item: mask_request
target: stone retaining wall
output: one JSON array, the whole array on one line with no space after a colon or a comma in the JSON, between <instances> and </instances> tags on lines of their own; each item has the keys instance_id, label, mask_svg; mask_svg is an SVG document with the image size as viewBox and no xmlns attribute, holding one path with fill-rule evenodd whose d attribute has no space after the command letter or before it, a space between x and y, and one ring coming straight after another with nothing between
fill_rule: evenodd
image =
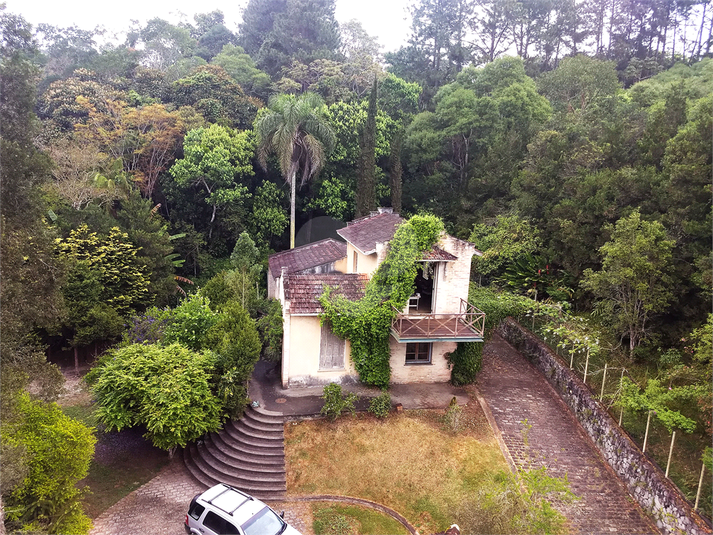
<instances>
[{"instance_id":1,"label":"stone retaining wall","mask_svg":"<svg viewBox=\"0 0 713 535\"><path fill-rule=\"evenodd\" d=\"M497 329L498 333L541 371L579 421L604 458L627 486L630 493L643 509L652 514L658 527L666 534L687 534L696 535L713 533L710 524L693 510L693 506L664 474L661 469L644 454L626 432L622 430L604 408L596 401L587 387L549 347L509 317Z\"/></svg>"}]
</instances>

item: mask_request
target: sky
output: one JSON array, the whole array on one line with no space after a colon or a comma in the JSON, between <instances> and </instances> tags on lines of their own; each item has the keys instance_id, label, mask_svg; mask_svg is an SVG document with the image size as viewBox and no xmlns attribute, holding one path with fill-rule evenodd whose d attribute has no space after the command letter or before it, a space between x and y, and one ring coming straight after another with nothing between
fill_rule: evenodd
<instances>
[{"instance_id":1,"label":"sky","mask_svg":"<svg viewBox=\"0 0 713 535\"><path fill-rule=\"evenodd\" d=\"M107 2L102 5L95 0L5 0L9 12L20 14L31 24L47 23L62 27L75 25L82 29L93 29L97 26L103 26L112 33L122 32L129 28L132 19L142 23L152 18L159 17L175 23L182 19L193 23L193 15L198 12L206 13L219 9L224 13L227 27L235 32L241 19L241 10L247 4L247 0L202 0L198 2L194 0L124 0ZM383 52L394 51L404 44L408 36L411 21L406 10L409 0L337 0L336 17L339 22L346 22L352 19L358 19L368 34L377 37Z\"/></svg>"}]
</instances>

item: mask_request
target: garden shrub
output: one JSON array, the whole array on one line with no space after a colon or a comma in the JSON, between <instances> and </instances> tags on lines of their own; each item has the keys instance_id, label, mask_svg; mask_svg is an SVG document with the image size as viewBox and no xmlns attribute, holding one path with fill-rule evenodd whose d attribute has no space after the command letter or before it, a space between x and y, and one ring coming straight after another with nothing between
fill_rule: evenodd
<instances>
[{"instance_id":1,"label":"garden shrub","mask_svg":"<svg viewBox=\"0 0 713 535\"><path fill-rule=\"evenodd\" d=\"M143 314L132 317L129 322L127 330L123 333L123 342L129 344L135 343L144 344L160 343L163 339L164 333L172 318L172 311L167 308L159 308L154 306L146 310Z\"/></svg>"},{"instance_id":2,"label":"garden shrub","mask_svg":"<svg viewBox=\"0 0 713 535\"><path fill-rule=\"evenodd\" d=\"M204 334L218 321L218 315L209 307L210 303L208 299L198 294L193 294L182 301L180 305L172 310L171 319L164 331L163 342L168 345L174 343L178 343L192 350L202 350Z\"/></svg>"},{"instance_id":3,"label":"garden shrub","mask_svg":"<svg viewBox=\"0 0 713 535\"><path fill-rule=\"evenodd\" d=\"M76 488L76 483L86 477L96 441L91 428L65 415L57 404L31 400L28 392L22 392L17 399L18 420L3 426L2 443L24 450L26 476L14 489L2 489L8 529L38 530L50 533L87 533L91 527L91 522L82 511L80 501L83 490Z\"/></svg>"},{"instance_id":4,"label":"garden shrub","mask_svg":"<svg viewBox=\"0 0 713 535\"><path fill-rule=\"evenodd\" d=\"M377 417L382 418L387 417L391 410L391 397L388 391L383 390L380 395L371 399L369 405L369 411Z\"/></svg>"},{"instance_id":5,"label":"garden shrub","mask_svg":"<svg viewBox=\"0 0 713 535\"><path fill-rule=\"evenodd\" d=\"M119 430L141 424L147 428L145 436L157 447L171 452L178 446L184 447L190 441L219 428L221 404L213 393L210 382L215 364L215 356L210 353L194 352L178 344L165 346L133 344L112 350L92 370L90 379L98 405L97 418L111 430Z\"/></svg>"},{"instance_id":6,"label":"garden shrub","mask_svg":"<svg viewBox=\"0 0 713 535\"><path fill-rule=\"evenodd\" d=\"M353 392L345 396L342 393L341 385L334 383L330 383L324 387L322 396L321 397L324 401L324 405L321 410L320 413L328 417L332 420L336 420L345 411L355 414L355 404L357 397Z\"/></svg>"},{"instance_id":7,"label":"garden shrub","mask_svg":"<svg viewBox=\"0 0 713 535\"><path fill-rule=\"evenodd\" d=\"M480 370L482 365L482 358L483 344L478 342L460 342L456 350L450 353L447 357L451 370L451 381L454 385L459 386L474 383L477 374Z\"/></svg>"}]
</instances>

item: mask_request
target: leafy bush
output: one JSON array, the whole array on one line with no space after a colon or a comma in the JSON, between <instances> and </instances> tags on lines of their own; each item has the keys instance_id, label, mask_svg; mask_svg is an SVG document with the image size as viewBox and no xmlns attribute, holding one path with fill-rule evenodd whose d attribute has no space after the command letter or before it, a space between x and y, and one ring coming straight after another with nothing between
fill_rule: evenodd
<instances>
[{"instance_id":1,"label":"leafy bush","mask_svg":"<svg viewBox=\"0 0 713 535\"><path fill-rule=\"evenodd\" d=\"M270 299L265 302L263 315L257 319L257 326L262 342L262 353L263 357L270 361L276 362L280 360L282 356L283 322L281 303L275 299Z\"/></svg>"},{"instance_id":2,"label":"leafy bush","mask_svg":"<svg viewBox=\"0 0 713 535\"><path fill-rule=\"evenodd\" d=\"M215 374L218 378L217 395L223 405L226 414L231 417L239 416L247 403L247 382L252 374L255 364L260 356L261 344L255 324L246 311L236 301L224 306L221 310L217 321L205 335L204 347L215 353Z\"/></svg>"},{"instance_id":3,"label":"leafy bush","mask_svg":"<svg viewBox=\"0 0 713 535\"><path fill-rule=\"evenodd\" d=\"M203 339L205 334L218 320L217 314L211 310L209 300L198 294L194 294L183 300L180 305L173 310L171 320L165 328L163 340L165 344L178 343L190 349L199 350L203 348Z\"/></svg>"},{"instance_id":4,"label":"leafy bush","mask_svg":"<svg viewBox=\"0 0 713 535\"><path fill-rule=\"evenodd\" d=\"M130 344L134 343L143 344L160 343L163 339L164 333L172 318L172 311L167 308L150 307L143 314L135 316L129 321L128 328L124 333L123 338L124 342Z\"/></svg>"},{"instance_id":5,"label":"leafy bush","mask_svg":"<svg viewBox=\"0 0 713 535\"><path fill-rule=\"evenodd\" d=\"M386 417L390 413L391 407L391 397L388 391L384 390L380 395L371 399L369 405L369 411L377 417L382 418Z\"/></svg>"},{"instance_id":6,"label":"leafy bush","mask_svg":"<svg viewBox=\"0 0 713 535\"><path fill-rule=\"evenodd\" d=\"M166 346L133 344L110 351L92 370L90 379L99 407L96 415L110 430L142 425L148 429L146 435L157 447L171 451L211 431L215 431L220 425L220 403L211 390L210 381L214 366L215 357L211 354L194 352L178 344Z\"/></svg>"},{"instance_id":7,"label":"leafy bush","mask_svg":"<svg viewBox=\"0 0 713 535\"><path fill-rule=\"evenodd\" d=\"M443 422L450 432L456 433L460 430L461 424L461 419L463 410L462 407L458 405L454 397L446 412L443 417Z\"/></svg>"},{"instance_id":8,"label":"leafy bush","mask_svg":"<svg viewBox=\"0 0 713 535\"><path fill-rule=\"evenodd\" d=\"M355 394L351 393L345 396L342 393L341 385L334 383L330 383L324 387L322 396L321 397L324 401L324 405L321 410L321 414L328 416L331 420L336 420L343 412L347 411L353 414L355 413L355 408L354 404L358 398Z\"/></svg>"},{"instance_id":9,"label":"leafy bush","mask_svg":"<svg viewBox=\"0 0 713 535\"><path fill-rule=\"evenodd\" d=\"M66 416L57 404L31 400L28 393L22 392L17 399L18 420L3 426L2 441L4 446L21 449L25 455L26 477L13 489L3 488L3 497L6 501L6 514L9 529L18 528L54 533L87 533L91 527L91 522L82 511L80 501L83 491L77 488L75 484L87 475L96 440L91 429L81 423Z\"/></svg>"},{"instance_id":10,"label":"leafy bush","mask_svg":"<svg viewBox=\"0 0 713 535\"><path fill-rule=\"evenodd\" d=\"M451 370L451 381L454 385L459 386L474 383L477 374L480 370L482 365L482 358L483 344L475 342L466 342L464 343L458 343L457 349L449 354L447 357Z\"/></svg>"}]
</instances>

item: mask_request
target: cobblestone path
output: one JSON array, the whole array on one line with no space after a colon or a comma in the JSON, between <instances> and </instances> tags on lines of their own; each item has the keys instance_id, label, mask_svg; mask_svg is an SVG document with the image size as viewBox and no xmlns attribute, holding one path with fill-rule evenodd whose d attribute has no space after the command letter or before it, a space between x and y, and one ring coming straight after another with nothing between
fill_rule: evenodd
<instances>
[{"instance_id":1,"label":"cobblestone path","mask_svg":"<svg viewBox=\"0 0 713 535\"><path fill-rule=\"evenodd\" d=\"M177 453L170 465L150 481L115 504L94 521L94 526L89 535L118 535L131 534L170 535L185 535L183 525L190 501L196 494L206 489L191 477L181 459L181 455ZM266 502L278 512L285 511L285 520L305 535L312 534L311 524L306 521L311 513L310 505L299 503L278 503Z\"/></svg>"},{"instance_id":2,"label":"cobblestone path","mask_svg":"<svg viewBox=\"0 0 713 535\"><path fill-rule=\"evenodd\" d=\"M477 382L478 390L486 401L501 432L504 441L518 469L546 467L549 475L568 478L572 492L582 499L569 503L554 503L555 507L569 519L571 533L594 534L620 533L631 534L659 533L654 524L638 505L630 497L624 485L599 454L593 443L541 373L503 339L496 335L485 346L483 354L483 366Z\"/></svg>"}]
</instances>

